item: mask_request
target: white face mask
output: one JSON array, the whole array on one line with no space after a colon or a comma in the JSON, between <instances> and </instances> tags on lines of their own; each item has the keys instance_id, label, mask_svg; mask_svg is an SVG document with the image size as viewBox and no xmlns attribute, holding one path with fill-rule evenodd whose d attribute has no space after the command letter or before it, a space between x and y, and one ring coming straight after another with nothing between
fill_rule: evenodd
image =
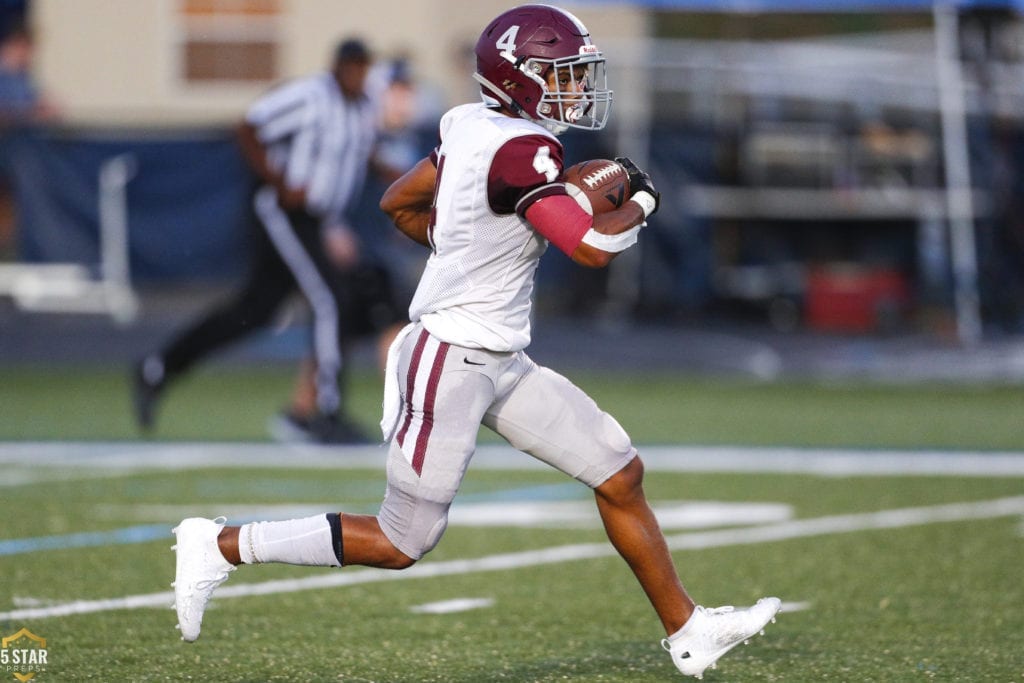
<instances>
[{"instance_id":1,"label":"white face mask","mask_svg":"<svg viewBox=\"0 0 1024 683\"><path fill-rule=\"evenodd\" d=\"M594 51L582 57L553 60L549 62L534 62L527 67L534 71L542 64L546 73L550 69L556 74L568 76L569 89L552 88L544 81L544 91L537 109L541 124L556 134L570 128L589 130L599 130L605 127L609 116L613 92L607 89L607 77L606 62L599 52Z\"/></svg>"}]
</instances>

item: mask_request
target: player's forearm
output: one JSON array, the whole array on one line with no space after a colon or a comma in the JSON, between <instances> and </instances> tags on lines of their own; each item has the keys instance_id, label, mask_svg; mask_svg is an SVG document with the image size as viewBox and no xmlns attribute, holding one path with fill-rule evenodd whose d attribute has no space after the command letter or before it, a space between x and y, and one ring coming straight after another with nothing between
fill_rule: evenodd
<instances>
[{"instance_id":1,"label":"player's forearm","mask_svg":"<svg viewBox=\"0 0 1024 683\"><path fill-rule=\"evenodd\" d=\"M643 223L645 218L643 210L634 202L627 202L621 207L613 211L595 216L590 230L599 235L613 237L627 233L635 229ZM598 268L606 267L621 251L625 247L614 247L610 245L606 250L595 244L588 244L586 235L583 241L579 243L571 255L572 260L576 263L585 267ZM630 242L635 241L633 236Z\"/></svg>"},{"instance_id":2,"label":"player's forearm","mask_svg":"<svg viewBox=\"0 0 1024 683\"><path fill-rule=\"evenodd\" d=\"M616 253L608 252L591 246L585 243L580 243L573 252L571 256L572 261L579 265L590 268L602 268L607 266L617 255Z\"/></svg>"},{"instance_id":3,"label":"player's forearm","mask_svg":"<svg viewBox=\"0 0 1024 683\"><path fill-rule=\"evenodd\" d=\"M429 159L423 159L389 187L381 198L380 207L401 232L418 243L429 246L427 234L431 215L431 208L436 171Z\"/></svg>"},{"instance_id":4,"label":"player's forearm","mask_svg":"<svg viewBox=\"0 0 1024 683\"><path fill-rule=\"evenodd\" d=\"M428 238L428 232L430 215L429 211L423 212L409 210L405 211L401 211L391 217L397 229L412 240L424 246L430 246Z\"/></svg>"},{"instance_id":5,"label":"player's forearm","mask_svg":"<svg viewBox=\"0 0 1024 683\"><path fill-rule=\"evenodd\" d=\"M612 211L595 216L593 221L592 228L595 232L606 235L617 235L632 229L644 222L645 216L641 207L634 202L626 202L619 208Z\"/></svg>"}]
</instances>

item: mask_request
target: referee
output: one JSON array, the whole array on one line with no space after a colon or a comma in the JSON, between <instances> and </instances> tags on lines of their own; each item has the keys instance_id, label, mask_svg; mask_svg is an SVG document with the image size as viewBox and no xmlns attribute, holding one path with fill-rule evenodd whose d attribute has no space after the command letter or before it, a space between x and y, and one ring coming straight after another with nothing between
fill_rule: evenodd
<instances>
[{"instance_id":1,"label":"referee","mask_svg":"<svg viewBox=\"0 0 1024 683\"><path fill-rule=\"evenodd\" d=\"M159 350L144 357L134 368L134 408L141 428L152 428L156 404L167 385L213 351L267 325L282 303L298 288L311 308L311 337L315 376L316 412L313 416L287 415L294 428L305 432L310 440L328 443L353 443L367 440L344 414L341 384L342 350L351 338L385 331L404 321L404 313L394 297L386 268L361 262L339 269L324 250L330 231L344 230L346 213L356 203L370 166L386 177L397 177L398 173L375 162L373 154L378 127L378 110L364 88L372 57L364 42L350 38L336 46L332 69L283 83L253 103L239 128L239 141L244 158L257 177L252 206L257 232L253 265L244 286L228 301L212 310Z\"/></svg>"}]
</instances>

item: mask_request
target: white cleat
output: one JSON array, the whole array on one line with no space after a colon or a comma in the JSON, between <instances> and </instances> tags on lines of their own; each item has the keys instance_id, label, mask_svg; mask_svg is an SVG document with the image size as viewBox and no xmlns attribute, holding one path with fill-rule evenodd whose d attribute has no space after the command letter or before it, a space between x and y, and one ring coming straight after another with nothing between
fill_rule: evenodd
<instances>
[{"instance_id":1,"label":"white cleat","mask_svg":"<svg viewBox=\"0 0 1024 683\"><path fill-rule=\"evenodd\" d=\"M219 549L217 538L227 519L221 517L214 520L199 518L184 519L173 531L177 535L176 554L176 577L173 585L175 589L175 603L182 640L194 642L199 636L204 612L214 590L227 579L229 574L235 567L224 558Z\"/></svg>"},{"instance_id":2,"label":"white cleat","mask_svg":"<svg viewBox=\"0 0 1024 683\"><path fill-rule=\"evenodd\" d=\"M702 679L704 671L709 668L716 668L717 660L738 644L749 642L749 638L759 633L763 634L763 628L767 623L775 621L775 616L781 607L781 601L774 597L760 599L756 604L748 608L739 609L729 606L710 609L698 605L692 616L678 633L662 641L663 648L669 652L673 662L682 673Z\"/></svg>"}]
</instances>

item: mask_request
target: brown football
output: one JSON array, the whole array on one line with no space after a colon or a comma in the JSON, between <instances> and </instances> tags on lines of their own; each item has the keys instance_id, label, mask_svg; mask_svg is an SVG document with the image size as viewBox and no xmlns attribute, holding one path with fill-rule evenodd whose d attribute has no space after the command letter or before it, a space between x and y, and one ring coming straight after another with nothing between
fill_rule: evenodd
<instances>
[{"instance_id":1,"label":"brown football","mask_svg":"<svg viewBox=\"0 0 1024 683\"><path fill-rule=\"evenodd\" d=\"M629 184L627 172L618 162L606 159L594 159L574 164L564 170L561 179L566 185L567 192L591 215L597 215L620 207L629 197Z\"/></svg>"}]
</instances>

